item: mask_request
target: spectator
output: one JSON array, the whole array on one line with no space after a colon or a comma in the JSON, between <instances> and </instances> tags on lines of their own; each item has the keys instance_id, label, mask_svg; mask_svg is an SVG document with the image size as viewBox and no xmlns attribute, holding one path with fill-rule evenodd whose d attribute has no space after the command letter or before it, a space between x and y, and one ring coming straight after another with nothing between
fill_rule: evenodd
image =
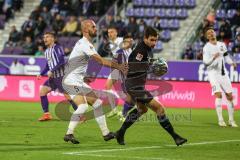
<instances>
[{"instance_id":1,"label":"spectator","mask_svg":"<svg viewBox=\"0 0 240 160\"><path fill-rule=\"evenodd\" d=\"M232 48L233 53L238 53L239 55L240 51L240 32L236 37L236 38L234 42L233 49Z\"/></svg>"},{"instance_id":2,"label":"spectator","mask_svg":"<svg viewBox=\"0 0 240 160\"><path fill-rule=\"evenodd\" d=\"M17 31L16 26L12 26L11 29L9 36L8 42L9 41L10 43L10 41L14 43L16 47L17 44L20 40L20 33Z\"/></svg>"},{"instance_id":3,"label":"spectator","mask_svg":"<svg viewBox=\"0 0 240 160\"><path fill-rule=\"evenodd\" d=\"M54 2L50 11L53 18L57 13L61 12L60 11L60 4L59 0L54 0Z\"/></svg>"},{"instance_id":4,"label":"spectator","mask_svg":"<svg viewBox=\"0 0 240 160\"><path fill-rule=\"evenodd\" d=\"M232 29L235 34L235 32L237 27L240 27L240 9L238 9L235 14L231 20Z\"/></svg>"},{"instance_id":5,"label":"spectator","mask_svg":"<svg viewBox=\"0 0 240 160\"><path fill-rule=\"evenodd\" d=\"M56 35L60 34L58 33L61 32L63 30L64 26L64 22L61 15L59 14L57 14L55 19L54 19L52 24L52 28Z\"/></svg>"},{"instance_id":6,"label":"spectator","mask_svg":"<svg viewBox=\"0 0 240 160\"><path fill-rule=\"evenodd\" d=\"M47 7L45 6L44 6L40 15L42 16L47 25L50 25L52 20L52 16Z\"/></svg>"},{"instance_id":7,"label":"spectator","mask_svg":"<svg viewBox=\"0 0 240 160\"><path fill-rule=\"evenodd\" d=\"M67 0L64 0L60 6L60 14L65 17L71 13L72 13L71 6L71 1Z\"/></svg>"},{"instance_id":8,"label":"spectator","mask_svg":"<svg viewBox=\"0 0 240 160\"><path fill-rule=\"evenodd\" d=\"M10 73L10 74L15 75L23 75L24 73L24 65L17 60L19 59L15 59L12 63L9 69Z\"/></svg>"},{"instance_id":9,"label":"spectator","mask_svg":"<svg viewBox=\"0 0 240 160\"><path fill-rule=\"evenodd\" d=\"M42 45L38 45L37 49L38 48L39 49L35 52L35 56L43 56L44 54L44 47Z\"/></svg>"},{"instance_id":10,"label":"spectator","mask_svg":"<svg viewBox=\"0 0 240 160\"><path fill-rule=\"evenodd\" d=\"M22 26L23 37L25 40L25 37L30 36L32 40L34 37L34 31L36 27L36 23L35 20L31 19L31 17L29 17L29 19L25 21L23 25Z\"/></svg>"},{"instance_id":11,"label":"spectator","mask_svg":"<svg viewBox=\"0 0 240 160\"><path fill-rule=\"evenodd\" d=\"M142 18L139 23L139 35L138 35L140 39L142 39L144 35L144 31L147 25L146 24L144 20Z\"/></svg>"},{"instance_id":12,"label":"spectator","mask_svg":"<svg viewBox=\"0 0 240 160\"><path fill-rule=\"evenodd\" d=\"M158 16L154 17L152 24L153 27L157 29L159 30L157 31L162 31L162 29L160 23L160 18L161 17Z\"/></svg>"},{"instance_id":13,"label":"spectator","mask_svg":"<svg viewBox=\"0 0 240 160\"><path fill-rule=\"evenodd\" d=\"M228 43L229 43L232 36L231 27L229 23L229 22L224 19L221 20L221 25L219 29L220 35L221 33L225 35L223 35L223 40L226 45L228 45Z\"/></svg>"},{"instance_id":14,"label":"spectator","mask_svg":"<svg viewBox=\"0 0 240 160\"><path fill-rule=\"evenodd\" d=\"M39 16L37 21L36 24L37 28L36 26L36 36L38 36L42 34L43 33L46 26L47 25L44 20L42 16Z\"/></svg>"},{"instance_id":15,"label":"spectator","mask_svg":"<svg viewBox=\"0 0 240 160\"><path fill-rule=\"evenodd\" d=\"M134 17L130 17L129 20L129 22L126 28L127 28L128 33L132 34L133 38L134 39L138 38L139 28L139 27L137 23L135 18Z\"/></svg>"},{"instance_id":16,"label":"spectator","mask_svg":"<svg viewBox=\"0 0 240 160\"><path fill-rule=\"evenodd\" d=\"M216 20L215 12L214 9L211 9L206 18L210 24L210 25L214 25L214 24Z\"/></svg>"},{"instance_id":17,"label":"spectator","mask_svg":"<svg viewBox=\"0 0 240 160\"><path fill-rule=\"evenodd\" d=\"M23 49L23 53L24 51L23 55L33 55L34 53L34 45L32 41L31 37L27 36L25 39L25 41L22 45Z\"/></svg>"},{"instance_id":18,"label":"spectator","mask_svg":"<svg viewBox=\"0 0 240 160\"><path fill-rule=\"evenodd\" d=\"M41 11L41 7L39 6L37 6L31 13L30 17L32 17L30 18L36 21L40 15Z\"/></svg>"},{"instance_id":19,"label":"spectator","mask_svg":"<svg viewBox=\"0 0 240 160\"><path fill-rule=\"evenodd\" d=\"M193 51L191 47L191 46L188 45L186 48L185 52L182 54L182 59L187 60L192 60L194 57Z\"/></svg>"},{"instance_id":20,"label":"spectator","mask_svg":"<svg viewBox=\"0 0 240 160\"><path fill-rule=\"evenodd\" d=\"M75 16L70 16L70 19L69 20L64 27L62 31L63 35L68 36L74 36L76 31L77 31L78 24L76 20Z\"/></svg>"}]
</instances>

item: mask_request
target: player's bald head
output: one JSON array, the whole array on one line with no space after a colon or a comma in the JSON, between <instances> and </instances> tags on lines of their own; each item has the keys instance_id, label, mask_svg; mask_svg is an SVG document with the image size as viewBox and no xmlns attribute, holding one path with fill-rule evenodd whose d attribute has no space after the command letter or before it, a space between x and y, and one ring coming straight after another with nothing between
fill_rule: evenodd
<instances>
[{"instance_id":1,"label":"player's bald head","mask_svg":"<svg viewBox=\"0 0 240 160\"><path fill-rule=\"evenodd\" d=\"M88 29L93 25L95 25L95 22L93 20L87 19L85 21L84 19L81 23L81 29L83 32L87 32Z\"/></svg>"}]
</instances>

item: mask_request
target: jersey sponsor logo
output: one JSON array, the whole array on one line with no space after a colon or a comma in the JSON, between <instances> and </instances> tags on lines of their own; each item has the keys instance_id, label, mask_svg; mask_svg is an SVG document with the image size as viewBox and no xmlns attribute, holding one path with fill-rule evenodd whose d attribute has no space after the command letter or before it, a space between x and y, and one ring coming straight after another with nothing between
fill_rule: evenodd
<instances>
[{"instance_id":1,"label":"jersey sponsor logo","mask_svg":"<svg viewBox=\"0 0 240 160\"><path fill-rule=\"evenodd\" d=\"M136 60L141 61L142 61L143 57L143 55L139 53L137 53Z\"/></svg>"}]
</instances>

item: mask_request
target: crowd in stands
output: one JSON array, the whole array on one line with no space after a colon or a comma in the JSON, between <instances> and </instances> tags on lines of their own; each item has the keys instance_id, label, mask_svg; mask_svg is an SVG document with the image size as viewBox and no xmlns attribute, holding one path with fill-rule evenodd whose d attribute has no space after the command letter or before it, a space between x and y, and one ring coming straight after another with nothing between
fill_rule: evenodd
<instances>
[{"instance_id":1,"label":"crowd in stands","mask_svg":"<svg viewBox=\"0 0 240 160\"><path fill-rule=\"evenodd\" d=\"M19 12L22 9L23 5L23 0L0 0L0 29L3 29L5 24L5 22L6 22L10 19L14 18L15 12Z\"/></svg>"},{"instance_id":2,"label":"crowd in stands","mask_svg":"<svg viewBox=\"0 0 240 160\"><path fill-rule=\"evenodd\" d=\"M213 27L217 34L217 38L219 41L223 41L226 45L228 49L228 52L232 55L235 60L235 61L240 62L240 8L240 1L238 0L222 0L221 7L216 10L211 10L203 21L200 31L198 39L192 45L188 45L182 55L181 58L185 60L190 60L194 59L201 60L202 58L202 49L205 43L206 43L206 39L203 32L205 27Z\"/></svg>"},{"instance_id":3,"label":"crowd in stands","mask_svg":"<svg viewBox=\"0 0 240 160\"><path fill-rule=\"evenodd\" d=\"M80 28L80 24L83 19L87 17L96 20L105 13L108 8L115 0L87 0L89 1L81 0L42 0L39 6L36 7L31 13L26 21L22 24L21 30L17 30L15 26L12 26L8 41L4 44L4 48L14 48L13 50L13 54L30 55L34 55L38 56L43 55L44 45L42 40L42 36L45 31L54 31L58 37L75 37L74 41L75 40L81 36ZM66 46L66 52L69 52L70 47ZM12 51L11 49L10 50L6 50L6 52Z\"/></svg>"}]
</instances>

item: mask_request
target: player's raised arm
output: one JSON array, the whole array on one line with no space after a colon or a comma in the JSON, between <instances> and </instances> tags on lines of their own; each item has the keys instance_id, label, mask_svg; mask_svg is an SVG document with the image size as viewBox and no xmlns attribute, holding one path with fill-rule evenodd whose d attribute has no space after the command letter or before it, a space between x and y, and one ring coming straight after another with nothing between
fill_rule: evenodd
<instances>
[{"instance_id":1,"label":"player's raised arm","mask_svg":"<svg viewBox=\"0 0 240 160\"><path fill-rule=\"evenodd\" d=\"M114 68L119 70L125 74L127 73L128 69L128 64L126 63L119 64L113 61L110 61L103 58L99 55L97 54L93 54L91 57L100 64L108 67Z\"/></svg>"}]
</instances>

